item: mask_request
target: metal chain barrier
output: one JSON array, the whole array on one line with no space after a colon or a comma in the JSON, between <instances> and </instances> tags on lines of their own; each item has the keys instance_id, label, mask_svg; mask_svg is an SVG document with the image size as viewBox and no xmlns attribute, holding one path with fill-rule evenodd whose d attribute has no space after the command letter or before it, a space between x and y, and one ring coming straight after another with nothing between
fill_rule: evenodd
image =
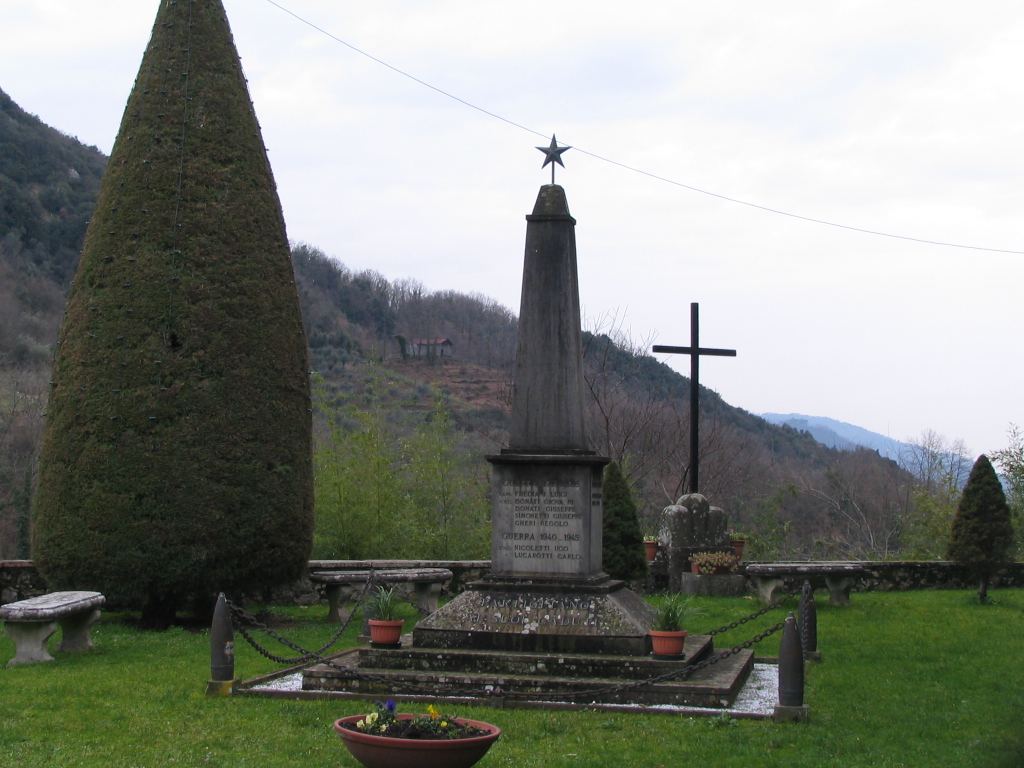
<instances>
[{"instance_id":1,"label":"metal chain barrier","mask_svg":"<svg viewBox=\"0 0 1024 768\"><path fill-rule=\"evenodd\" d=\"M699 671L751 647L784 628L785 620L748 640L698 663L651 678L588 691L574 693L564 692L551 694L510 692L500 694L506 697L511 698L536 700L541 699L573 699L590 697L601 694L616 693L632 689L661 683L676 679L686 680Z\"/></svg>"},{"instance_id":2,"label":"metal chain barrier","mask_svg":"<svg viewBox=\"0 0 1024 768\"><path fill-rule=\"evenodd\" d=\"M323 661L322 654L334 645L346 631L359 608L372 587L376 585L376 579L371 567L369 577L347 618L333 637L324 645L316 651L308 651L293 643L252 616L226 598L225 599L231 613L232 625L247 642L259 653L275 663L290 665L300 664L310 660ZM297 657L289 658L277 656L257 642L249 633L249 628L262 631L281 644L291 648L303 655Z\"/></svg>"},{"instance_id":3,"label":"metal chain barrier","mask_svg":"<svg viewBox=\"0 0 1024 768\"><path fill-rule=\"evenodd\" d=\"M578 692L541 693L537 692L505 692L498 688L486 692L486 697L532 700L554 699L561 700L584 698L610 693L615 693L665 682L678 678L682 680L688 679L697 672L751 647L784 628L786 622L782 621L744 642L695 664L654 677L637 681L632 681L604 688ZM322 656L320 652L309 651L271 630L265 630L275 639L303 655L299 659L313 660L345 673L355 679L387 685L393 689L400 688L401 692L410 692L436 696L438 692L435 685L420 685L404 682L399 686L388 676L361 671L335 662ZM258 651L272 660L280 658L253 644ZM278 663L294 663L290 660L283 660Z\"/></svg>"},{"instance_id":4,"label":"metal chain barrier","mask_svg":"<svg viewBox=\"0 0 1024 768\"><path fill-rule=\"evenodd\" d=\"M323 657L323 652L333 645L346 629L375 580L372 573L345 623L332 640L316 651L310 651L282 636L227 600L235 627L257 652L276 663L292 665L314 660L359 680L378 683L407 692L437 695L437 687L432 685L419 685L407 682L397 685L394 680L384 675L366 672L342 665ZM587 691L550 693L530 692L504 692L498 687L486 692L487 697L531 700L570 700L620 692L675 680L687 680L696 673L753 646L783 629L786 621L781 621L752 638L695 664L650 678ZM263 631L280 643L302 655L290 659L276 656L256 642L237 619L245 619L250 627ZM705 634L714 635L736 628L778 607L786 600L798 594L801 590L793 590L759 611Z\"/></svg>"},{"instance_id":5,"label":"metal chain barrier","mask_svg":"<svg viewBox=\"0 0 1024 768\"><path fill-rule=\"evenodd\" d=\"M239 631L256 650L269 659L280 663L291 664L314 660L332 668L346 673L356 679L380 683L394 687L396 683L388 676L360 671L340 664L322 656L323 648L318 651L310 651L282 636L273 630L261 626L260 628L280 643L303 655L294 659L283 659L272 654L257 644L247 636L243 629L239 627ZM402 692L414 691L428 695L437 695L437 687L432 685L419 685L408 683L401 683ZM349 621L355 613L354 608Z\"/></svg>"},{"instance_id":6,"label":"metal chain barrier","mask_svg":"<svg viewBox=\"0 0 1024 768\"><path fill-rule=\"evenodd\" d=\"M734 629L779 607L787 600L801 593L802 588L798 588L784 594L776 600L763 608L747 616L736 621L705 633L703 633L712 636Z\"/></svg>"}]
</instances>

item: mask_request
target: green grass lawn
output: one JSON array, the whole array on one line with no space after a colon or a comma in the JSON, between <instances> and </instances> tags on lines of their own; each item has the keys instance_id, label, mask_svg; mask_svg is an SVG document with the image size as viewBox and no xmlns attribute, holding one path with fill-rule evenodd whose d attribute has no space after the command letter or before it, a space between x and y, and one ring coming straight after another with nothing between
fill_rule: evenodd
<instances>
[{"instance_id":1,"label":"green grass lawn","mask_svg":"<svg viewBox=\"0 0 1024 768\"><path fill-rule=\"evenodd\" d=\"M1020 768L1024 761L1024 590L995 590L993 605L979 605L970 592L855 593L852 608L832 608L818 595L819 645L825 661L809 667L806 699L813 721L808 725L657 715L463 708L457 713L498 724L506 733L479 765L483 768L502 766L709 767L892 767ZM191 766L357 768L330 727L334 718L367 710L360 702L294 701L250 698L208 699L204 695L209 669L209 634L176 628L164 633L141 632L122 616L109 614L93 628L96 650L83 654L58 654L56 663L0 669L0 765L22 768ZM323 622L326 605L278 610L292 620L281 632L310 648L325 642L335 628ZM758 604L743 598L701 599L710 612L694 630L709 629L753 611ZM277 669L236 637L238 674L246 679ZM778 610L719 639L718 648L740 642L782 618ZM777 653L777 635L756 648L760 656ZM0 661L13 657L13 643L0 638ZM341 647L353 645L355 627L342 640Z\"/></svg>"}]
</instances>

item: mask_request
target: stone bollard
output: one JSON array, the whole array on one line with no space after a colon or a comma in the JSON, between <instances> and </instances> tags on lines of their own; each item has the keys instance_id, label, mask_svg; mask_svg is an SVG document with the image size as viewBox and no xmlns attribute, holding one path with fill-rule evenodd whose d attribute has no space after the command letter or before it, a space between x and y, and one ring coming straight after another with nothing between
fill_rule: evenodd
<instances>
[{"instance_id":1,"label":"stone bollard","mask_svg":"<svg viewBox=\"0 0 1024 768\"><path fill-rule=\"evenodd\" d=\"M779 679L778 684L779 700L774 709L773 718L776 722L809 722L808 709L804 702L804 661L800 634L794 615L790 612L785 621L779 655Z\"/></svg>"},{"instance_id":2,"label":"stone bollard","mask_svg":"<svg viewBox=\"0 0 1024 768\"><path fill-rule=\"evenodd\" d=\"M230 612L224 593L220 593L216 605L210 630L211 650L211 675L207 688L207 696L231 696L235 685L239 680L234 677L234 651L233 632Z\"/></svg>"},{"instance_id":3,"label":"stone bollard","mask_svg":"<svg viewBox=\"0 0 1024 768\"><path fill-rule=\"evenodd\" d=\"M816 607L813 590L809 581L805 579L799 605L798 622L805 661L821 662L821 654L817 647L817 630Z\"/></svg>"}]
</instances>

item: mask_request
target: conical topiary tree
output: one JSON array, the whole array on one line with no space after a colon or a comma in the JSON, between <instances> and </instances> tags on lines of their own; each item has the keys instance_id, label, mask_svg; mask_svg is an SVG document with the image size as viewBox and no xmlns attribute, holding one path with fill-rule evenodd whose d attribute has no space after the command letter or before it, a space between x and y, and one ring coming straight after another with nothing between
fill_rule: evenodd
<instances>
[{"instance_id":1,"label":"conical topiary tree","mask_svg":"<svg viewBox=\"0 0 1024 768\"><path fill-rule=\"evenodd\" d=\"M992 570L1006 560L1013 544L1013 530L1010 512L1001 483L989 460L985 455L981 455L975 462L963 491L952 525L947 558L970 566L978 578L979 585L978 594L981 601L986 601L988 583Z\"/></svg>"},{"instance_id":2,"label":"conical topiary tree","mask_svg":"<svg viewBox=\"0 0 1024 768\"><path fill-rule=\"evenodd\" d=\"M43 445L33 533L34 556L54 588L93 588L143 610L144 621L165 626L185 597L207 596L217 590L261 589L297 576L305 567L312 539L311 408L306 346L280 202L221 0L162 0L99 194L60 335Z\"/></svg>"},{"instance_id":3,"label":"conical topiary tree","mask_svg":"<svg viewBox=\"0 0 1024 768\"><path fill-rule=\"evenodd\" d=\"M605 469L603 485L603 566L606 573L616 579L634 579L643 577L647 570L642 534L640 528L636 506L631 494L628 483L618 464L612 461Z\"/></svg>"}]
</instances>

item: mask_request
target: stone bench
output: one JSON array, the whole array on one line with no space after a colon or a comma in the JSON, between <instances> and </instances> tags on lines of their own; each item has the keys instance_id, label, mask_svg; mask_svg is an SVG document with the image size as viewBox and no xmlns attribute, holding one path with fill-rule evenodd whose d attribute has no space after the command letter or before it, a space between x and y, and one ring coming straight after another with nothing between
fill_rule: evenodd
<instances>
[{"instance_id":1,"label":"stone bench","mask_svg":"<svg viewBox=\"0 0 1024 768\"><path fill-rule=\"evenodd\" d=\"M347 620L352 610L352 598L357 588L365 584L372 574L377 583L384 584L410 583L414 586L415 605L423 617L430 615L438 609L438 598L444 584L453 578L452 570L440 568L403 568L405 569L365 570L353 570L314 572L309 577L313 583L324 585L329 604L328 621L343 622Z\"/></svg>"},{"instance_id":2,"label":"stone bench","mask_svg":"<svg viewBox=\"0 0 1024 768\"><path fill-rule=\"evenodd\" d=\"M76 652L92 649L90 626L100 617L100 607L106 600L99 592L70 591L52 593L0 606L0 617L5 623L6 632L15 643L16 656L7 663L8 667L22 664L53 661L47 650L47 642L59 625L62 630L62 638L57 651Z\"/></svg>"},{"instance_id":3,"label":"stone bench","mask_svg":"<svg viewBox=\"0 0 1024 768\"><path fill-rule=\"evenodd\" d=\"M846 606L851 604L849 594L858 577L865 574L864 564L853 561L823 561L818 562L766 563L754 563L746 565L744 574L752 580L759 595L766 604L772 603L784 589L787 581L809 579L813 577L823 577L830 594L830 604L836 606Z\"/></svg>"}]
</instances>

